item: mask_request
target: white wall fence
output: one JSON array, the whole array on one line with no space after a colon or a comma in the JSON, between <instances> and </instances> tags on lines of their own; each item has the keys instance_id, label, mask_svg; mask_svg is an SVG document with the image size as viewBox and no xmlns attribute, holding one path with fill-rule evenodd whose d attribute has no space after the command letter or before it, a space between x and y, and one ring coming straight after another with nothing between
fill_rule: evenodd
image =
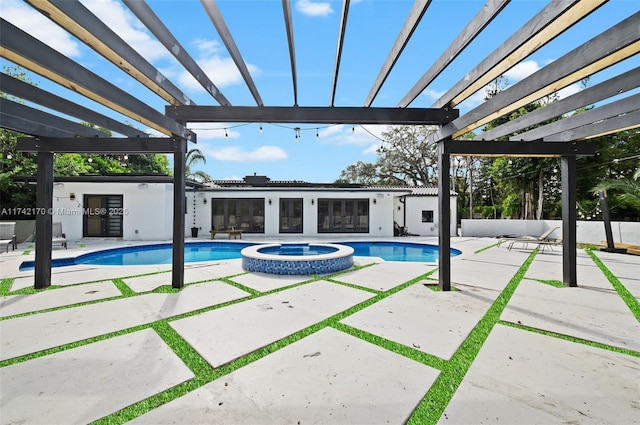
<instances>
[{"instance_id":1,"label":"white wall fence","mask_svg":"<svg viewBox=\"0 0 640 425\"><path fill-rule=\"evenodd\" d=\"M461 236L488 237L495 237L499 235L526 235L537 236L552 228L559 227L551 234L551 238L562 238L562 220L513 220L505 219L501 220L485 219L462 219ZM577 221L577 242L598 244L606 238L604 225L602 221ZM640 245L640 222L612 222L611 225L614 242L618 242L636 245Z\"/></svg>"}]
</instances>

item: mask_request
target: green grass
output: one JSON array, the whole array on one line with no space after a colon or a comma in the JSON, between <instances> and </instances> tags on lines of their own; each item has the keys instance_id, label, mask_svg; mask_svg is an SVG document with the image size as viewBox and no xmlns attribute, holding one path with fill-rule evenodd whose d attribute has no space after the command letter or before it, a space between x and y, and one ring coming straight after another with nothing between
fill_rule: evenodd
<instances>
[{"instance_id":1,"label":"green grass","mask_svg":"<svg viewBox=\"0 0 640 425\"><path fill-rule=\"evenodd\" d=\"M615 289L616 291L634 315L637 320L640 321L640 303L618 279L606 266L595 254L592 250L586 250L595 263L601 270Z\"/></svg>"},{"instance_id":2,"label":"green grass","mask_svg":"<svg viewBox=\"0 0 640 425\"><path fill-rule=\"evenodd\" d=\"M4 278L0 280L0 296L4 296L8 294L10 290L13 283L14 278Z\"/></svg>"},{"instance_id":3,"label":"green grass","mask_svg":"<svg viewBox=\"0 0 640 425\"><path fill-rule=\"evenodd\" d=\"M463 379L492 329L499 320L500 316L537 253L537 248L531 254L482 318L474 328L449 361L440 368L441 373L417 407L407 423L417 425L436 424L440 418Z\"/></svg>"},{"instance_id":4,"label":"green grass","mask_svg":"<svg viewBox=\"0 0 640 425\"><path fill-rule=\"evenodd\" d=\"M565 288L566 286L563 282L556 280L548 280L532 278L527 277L523 279L542 283L553 287L560 288Z\"/></svg>"},{"instance_id":5,"label":"green grass","mask_svg":"<svg viewBox=\"0 0 640 425\"><path fill-rule=\"evenodd\" d=\"M483 248L479 249L474 252L474 254L478 254L485 251L498 246L499 244L499 242L496 243Z\"/></svg>"},{"instance_id":6,"label":"green grass","mask_svg":"<svg viewBox=\"0 0 640 425\"><path fill-rule=\"evenodd\" d=\"M362 268L376 265L372 264L327 276L313 276L307 280L284 287L262 292L237 283L230 276L218 280L249 293L246 297L100 336L0 362L2 367L145 329L152 328L196 376L192 379L146 399L133 404L94 422L100 425L122 424L217 379L229 374L299 340L328 327L332 328L428 366L440 371L439 376L418 405L409 419L408 424L434 424L438 422L496 323L500 324L617 352L640 358L640 353L612 346L500 321L500 316L520 283L525 279L563 288L562 282L529 278L524 277L538 250L536 249L530 255L451 358L447 360L420 351L419 347L409 347L374 334L340 323L343 319L419 282L433 281L434 285L426 285L429 289L438 290L437 280L432 277L438 269L431 271L386 291L375 290L341 281L340 275ZM169 325L172 321L181 319L311 283L321 280L371 293L371 298L331 317L312 325L217 368L212 367ZM136 293L121 279L112 279L122 296L24 314L28 315L150 293L177 293L181 291L166 285L145 293ZM640 321L640 304L592 252L587 251ZM9 293L13 278L0 279L0 296ZM31 287L13 293L30 293ZM495 246L495 244L475 252L482 252Z\"/></svg>"}]
</instances>

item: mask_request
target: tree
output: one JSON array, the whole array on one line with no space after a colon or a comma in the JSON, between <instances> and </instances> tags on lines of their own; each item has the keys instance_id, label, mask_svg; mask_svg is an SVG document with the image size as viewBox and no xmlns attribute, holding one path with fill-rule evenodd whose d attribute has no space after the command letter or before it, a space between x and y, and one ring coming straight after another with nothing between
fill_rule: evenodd
<instances>
[{"instance_id":1,"label":"tree","mask_svg":"<svg viewBox=\"0 0 640 425\"><path fill-rule=\"evenodd\" d=\"M383 141L381 147L376 152L378 156L375 163L366 163L361 161L351 165L341 172L339 182L391 185L411 185L416 186L429 185L437 183L436 173L434 168L437 161L437 154L434 143L430 141L429 137L437 128L433 126L395 126L382 133Z\"/></svg>"},{"instance_id":2,"label":"tree","mask_svg":"<svg viewBox=\"0 0 640 425\"><path fill-rule=\"evenodd\" d=\"M640 213L640 166L637 167L631 178L609 179L603 181L592 189L593 193L596 194L604 190L618 192L622 192L617 197L619 201L628 204L633 209Z\"/></svg>"},{"instance_id":3,"label":"tree","mask_svg":"<svg viewBox=\"0 0 640 425\"><path fill-rule=\"evenodd\" d=\"M185 177L192 180L201 182L206 181L210 181L211 177L206 173L200 170L196 171L192 170L194 165L200 162L206 165L206 158L199 149L196 148L188 150L186 155L185 172Z\"/></svg>"}]
</instances>

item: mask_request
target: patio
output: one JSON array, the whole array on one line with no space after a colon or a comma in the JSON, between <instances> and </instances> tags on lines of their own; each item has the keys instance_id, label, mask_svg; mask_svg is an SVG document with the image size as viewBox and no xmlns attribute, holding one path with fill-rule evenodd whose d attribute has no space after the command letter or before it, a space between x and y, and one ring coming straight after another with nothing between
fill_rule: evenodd
<instances>
[{"instance_id":1,"label":"patio","mask_svg":"<svg viewBox=\"0 0 640 425\"><path fill-rule=\"evenodd\" d=\"M171 289L171 265L120 267L76 266L52 269L52 287L36 292L33 288L33 272L17 272L20 262L33 258L34 251L22 243L15 252L0 255L0 341L0 422L4 424L96 423L226 423L251 424L496 423L640 423L640 339L640 257L579 249L577 260L578 288L562 287L562 248L543 252L495 245L497 240L488 238L452 238L451 246L464 252L451 260L452 292L438 292L436 264L387 262L374 258L356 257L354 269L325 276L277 276L243 272L239 260L186 264L183 290ZM54 259L125 243L112 241L69 243L69 250L53 250ZM437 238L417 237L410 241L437 243Z\"/></svg>"}]
</instances>

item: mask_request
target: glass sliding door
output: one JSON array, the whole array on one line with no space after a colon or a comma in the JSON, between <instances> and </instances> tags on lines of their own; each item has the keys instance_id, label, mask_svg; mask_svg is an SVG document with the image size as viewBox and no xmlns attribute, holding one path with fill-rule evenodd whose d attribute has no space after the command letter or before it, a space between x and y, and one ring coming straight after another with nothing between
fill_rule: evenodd
<instances>
[{"instance_id":1,"label":"glass sliding door","mask_svg":"<svg viewBox=\"0 0 640 425\"><path fill-rule=\"evenodd\" d=\"M318 233L369 233L369 199L336 199L322 198L318 200Z\"/></svg>"},{"instance_id":2,"label":"glass sliding door","mask_svg":"<svg viewBox=\"0 0 640 425\"><path fill-rule=\"evenodd\" d=\"M83 237L123 237L122 227L123 223L123 195L84 195L84 207L87 212L84 216L83 221Z\"/></svg>"},{"instance_id":3,"label":"glass sliding door","mask_svg":"<svg viewBox=\"0 0 640 425\"><path fill-rule=\"evenodd\" d=\"M212 198L212 229L221 230L227 230L233 228L248 233L264 233L264 218L265 202L264 198L222 198L220 199Z\"/></svg>"},{"instance_id":4,"label":"glass sliding door","mask_svg":"<svg viewBox=\"0 0 640 425\"><path fill-rule=\"evenodd\" d=\"M279 203L280 207L279 214L280 218L279 223L279 233L303 233L303 223L302 219L303 215L303 202L302 198L281 198Z\"/></svg>"}]
</instances>

